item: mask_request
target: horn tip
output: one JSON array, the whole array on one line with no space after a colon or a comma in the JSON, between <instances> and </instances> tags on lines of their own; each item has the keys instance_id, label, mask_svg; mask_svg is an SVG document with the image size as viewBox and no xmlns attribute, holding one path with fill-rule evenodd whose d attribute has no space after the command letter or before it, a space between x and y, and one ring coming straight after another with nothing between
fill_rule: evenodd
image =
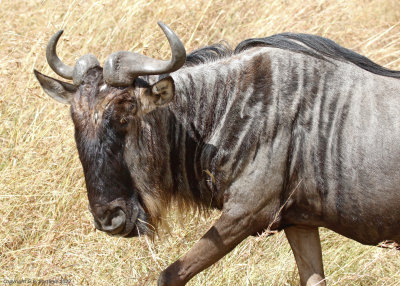
<instances>
[{"instance_id":1,"label":"horn tip","mask_svg":"<svg viewBox=\"0 0 400 286\"><path fill-rule=\"evenodd\" d=\"M165 31L165 29L169 30L170 29L164 22L160 21L157 22L157 23L161 29Z\"/></svg>"},{"instance_id":2,"label":"horn tip","mask_svg":"<svg viewBox=\"0 0 400 286\"><path fill-rule=\"evenodd\" d=\"M50 42L53 41L58 42L58 41L63 33L64 31L65 30L60 30L56 32L52 37L50 41Z\"/></svg>"}]
</instances>

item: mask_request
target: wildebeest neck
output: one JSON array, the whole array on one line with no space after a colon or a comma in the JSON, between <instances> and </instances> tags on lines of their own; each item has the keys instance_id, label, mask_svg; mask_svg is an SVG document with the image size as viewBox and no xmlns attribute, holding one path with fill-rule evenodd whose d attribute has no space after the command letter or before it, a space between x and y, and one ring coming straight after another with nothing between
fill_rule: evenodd
<instances>
[{"instance_id":1,"label":"wildebeest neck","mask_svg":"<svg viewBox=\"0 0 400 286\"><path fill-rule=\"evenodd\" d=\"M208 175L201 171L207 169L209 161L204 155L212 153L212 149L206 150L207 146L198 138L194 138L168 108L162 108L146 115L143 119L132 125L126 138L124 157L132 176L141 199L153 223L157 223L171 200L176 200L181 207L192 206L198 208L215 206L216 202L212 191L207 184Z\"/></svg>"}]
</instances>

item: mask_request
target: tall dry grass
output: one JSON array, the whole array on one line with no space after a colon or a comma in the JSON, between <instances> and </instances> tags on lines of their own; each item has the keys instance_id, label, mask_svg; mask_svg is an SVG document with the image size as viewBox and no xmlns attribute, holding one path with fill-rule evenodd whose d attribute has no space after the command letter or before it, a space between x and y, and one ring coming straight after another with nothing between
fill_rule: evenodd
<instances>
[{"instance_id":1,"label":"tall dry grass","mask_svg":"<svg viewBox=\"0 0 400 286\"><path fill-rule=\"evenodd\" d=\"M214 212L208 219L187 214L180 224L174 211L166 218L172 227L169 232L163 231L153 244L147 238L135 239L113 238L94 230L88 210L84 182L73 139L73 130L68 108L49 99L41 90L32 73L34 67L46 74L55 76L45 62L45 48L47 41L54 32L62 28L65 32L59 46L59 54L66 63L72 64L79 56L89 52L94 54L102 61L111 53L118 50L133 50L159 58L168 58L168 44L156 24L157 20L162 20L169 25L180 35L188 50L224 39L234 45L246 38L264 36L285 31L314 33L330 38L369 57L387 67L400 69L400 2L396 0L313 1L307 0L236 1L228 0L187 1L181 0L147 1L42 1L2 0L0 6L0 235L0 284L10 279L51 279L64 277L76 285L154 285L160 271L188 250L219 215ZM297 285L299 281L295 263L284 235L280 233L270 238L248 238L218 263L195 277L189 285ZM330 285L400 285L400 255L397 251L364 246L326 230L321 231L326 275Z\"/></svg>"}]
</instances>

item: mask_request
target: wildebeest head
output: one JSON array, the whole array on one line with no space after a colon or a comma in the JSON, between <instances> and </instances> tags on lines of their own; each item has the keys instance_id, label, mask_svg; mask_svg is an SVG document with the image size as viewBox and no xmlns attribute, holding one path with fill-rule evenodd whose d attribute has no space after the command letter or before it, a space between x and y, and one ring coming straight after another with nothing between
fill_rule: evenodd
<instances>
[{"instance_id":1,"label":"wildebeest head","mask_svg":"<svg viewBox=\"0 0 400 286\"><path fill-rule=\"evenodd\" d=\"M159 23L171 46L172 56L171 61L160 61L138 54L127 52L119 52L112 55L106 60L104 72L95 56L89 54L81 57L73 67L68 66L61 62L56 53L56 45L63 31L55 34L48 43L46 57L51 68L59 75L64 78L73 80L73 84L60 81L44 75L35 70L35 74L45 92L56 100L71 105L71 115L75 128L75 138L81 162L83 167L89 202L89 207L93 215L96 228L114 235L129 237L151 232L148 226L152 219L135 186L134 180L124 159L125 142L128 132L132 129L132 125L137 125L143 115L160 106L169 102L173 96L173 81L171 77L165 75L180 68L185 62L186 54L183 44L175 34L164 23ZM147 81L138 77L146 74L151 80Z\"/></svg>"}]
</instances>

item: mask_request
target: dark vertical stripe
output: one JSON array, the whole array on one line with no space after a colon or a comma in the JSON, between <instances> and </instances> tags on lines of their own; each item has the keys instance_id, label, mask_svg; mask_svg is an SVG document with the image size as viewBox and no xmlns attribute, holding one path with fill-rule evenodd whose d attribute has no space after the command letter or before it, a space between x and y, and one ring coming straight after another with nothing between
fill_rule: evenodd
<instances>
[{"instance_id":1,"label":"dark vertical stripe","mask_svg":"<svg viewBox=\"0 0 400 286\"><path fill-rule=\"evenodd\" d=\"M337 156L336 161L337 188L336 189L336 205L337 217L339 224L342 216L342 210L344 206L346 198L344 177L345 171L343 167L343 161L346 156L343 152L343 143L345 139L344 136L344 126L348 117L349 113L350 103L351 99L351 95L349 93L348 97L342 108L339 118L337 127L338 131L337 135L336 152Z\"/></svg>"},{"instance_id":2,"label":"dark vertical stripe","mask_svg":"<svg viewBox=\"0 0 400 286\"><path fill-rule=\"evenodd\" d=\"M315 161L314 170L316 177L318 185L319 193L322 194L322 202L326 200L328 194L328 190L326 172L327 164L326 159L328 141L327 138L328 134L326 132L326 106L325 102L329 93L328 87L328 83L329 77L325 73L322 78L318 78L319 82L315 83L318 85L322 85L322 89L320 91L320 105L319 116L317 126L317 144Z\"/></svg>"},{"instance_id":3,"label":"dark vertical stripe","mask_svg":"<svg viewBox=\"0 0 400 286\"><path fill-rule=\"evenodd\" d=\"M187 182L188 182L191 194L192 194L195 201L203 201L202 193L198 183L201 177L196 176L196 171L195 173L196 166L198 162L198 143L189 136L186 136L185 145L185 166Z\"/></svg>"}]
</instances>

